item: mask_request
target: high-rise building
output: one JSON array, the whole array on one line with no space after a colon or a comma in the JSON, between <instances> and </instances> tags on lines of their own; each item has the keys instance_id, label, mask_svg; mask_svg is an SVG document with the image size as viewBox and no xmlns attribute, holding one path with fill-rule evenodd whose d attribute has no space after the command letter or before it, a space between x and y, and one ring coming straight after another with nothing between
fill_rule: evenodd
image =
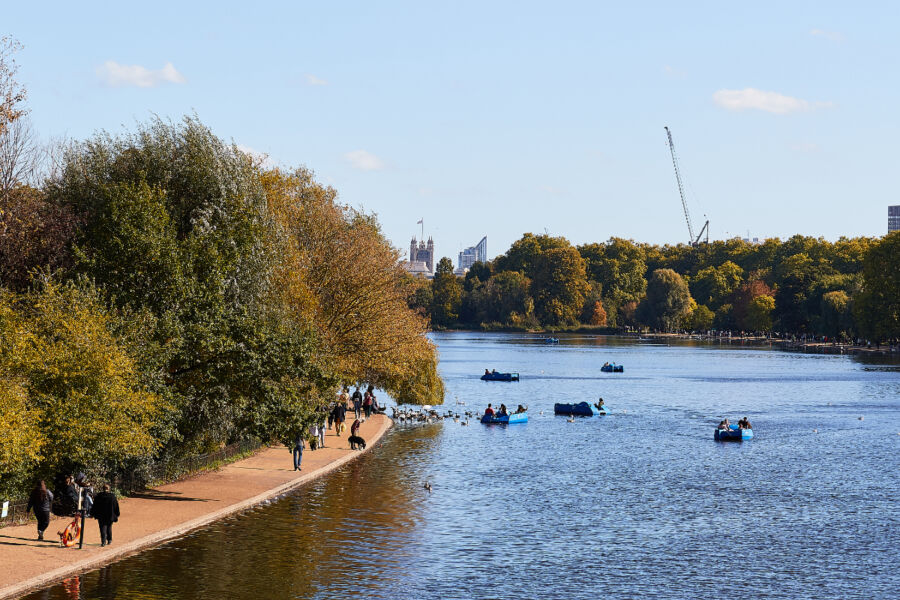
<instances>
[{"instance_id":1,"label":"high-rise building","mask_svg":"<svg viewBox=\"0 0 900 600\"><path fill-rule=\"evenodd\" d=\"M900 231L900 205L895 205L891 206L888 206L888 233L896 231Z\"/></svg>"},{"instance_id":2,"label":"high-rise building","mask_svg":"<svg viewBox=\"0 0 900 600\"><path fill-rule=\"evenodd\" d=\"M458 265L457 272L462 273L469 269L476 262L487 262L487 239L485 235L475 246L467 248L461 251L458 256Z\"/></svg>"}]
</instances>

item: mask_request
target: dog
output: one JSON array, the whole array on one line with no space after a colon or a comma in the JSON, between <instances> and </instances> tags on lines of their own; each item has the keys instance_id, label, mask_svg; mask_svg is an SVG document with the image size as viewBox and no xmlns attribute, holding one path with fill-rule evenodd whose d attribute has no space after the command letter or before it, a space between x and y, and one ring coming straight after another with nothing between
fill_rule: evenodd
<instances>
[{"instance_id":1,"label":"dog","mask_svg":"<svg viewBox=\"0 0 900 600\"><path fill-rule=\"evenodd\" d=\"M351 435L348 439L350 446L351 450L363 450L366 448L366 444L365 440L361 437L357 435Z\"/></svg>"}]
</instances>

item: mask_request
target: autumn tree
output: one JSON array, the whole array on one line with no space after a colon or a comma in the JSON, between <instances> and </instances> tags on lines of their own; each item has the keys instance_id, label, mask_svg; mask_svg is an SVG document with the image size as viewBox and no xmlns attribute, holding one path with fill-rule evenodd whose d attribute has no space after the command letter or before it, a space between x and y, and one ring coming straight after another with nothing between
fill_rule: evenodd
<instances>
[{"instance_id":1,"label":"autumn tree","mask_svg":"<svg viewBox=\"0 0 900 600\"><path fill-rule=\"evenodd\" d=\"M71 283L61 284L43 277L34 291L18 296L3 291L0 296L0 378L5 388L4 424L15 425L10 447L4 450L4 460L22 460L17 470L39 461L38 471L46 475L59 470L83 469L96 475L107 475L129 459L153 454L159 444L158 429L168 408L165 402L141 383L137 364L114 333L115 317L109 314L96 290Z\"/></svg>"},{"instance_id":2,"label":"autumn tree","mask_svg":"<svg viewBox=\"0 0 900 600\"><path fill-rule=\"evenodd\" d=\"M422 279L411 280L400 264L399 255L383 235L374 217L340 204L335 190L317 183L309 170L297 169L291 172L269 171L262 175L270 215L278 226L283 247L275 278L277 294L297 323L308 322L314 327L320 344L318 361L327 363L336 378L346 382L368 382L387 390L399 403L438 404L443 401L443 383L437 374L435 347L425 336L427 323L423 315L409 308L412 294L419 306L433 305L434 290ZM437 265L443 274L446 267L443 260Z\"/></svg>"}]
</instances>

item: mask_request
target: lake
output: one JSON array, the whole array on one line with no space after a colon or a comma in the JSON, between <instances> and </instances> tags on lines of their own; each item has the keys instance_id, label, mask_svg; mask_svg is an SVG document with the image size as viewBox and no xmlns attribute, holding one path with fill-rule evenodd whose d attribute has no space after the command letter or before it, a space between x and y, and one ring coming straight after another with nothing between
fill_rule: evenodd
<instances>
[{"instance_id":1,"label":"lake","mask_svg":"<svg viewBox=\"0 0 900 600\"><path fill-rule=\"evenodd\" d=\"M377 448L340 470L282 498L81 577L75 593L71 582L31 594L28 598L140 599L159 598L398 598L708 598L726 596L781 598L900 598L900 459L900 366L884 359L782 352L765 348L675 341L669 344L603 336L562 336L560 345L546 345L538 335L459 333L435 334L448 394L442 411L483 411L486 403L529 406L529 423L511 426L461 425L449 419L433 425L395 427ZM554 402L594 401L602 395L611 415L570 421L553 415ZM744 443L716 443L712 431L724 416L734 422L745 415L753 423L755 439ZM485 367L521 373L520 382L481 382ZM624 364L624 374L600 373L605 361Z\"/></svg>"}]
</instances>

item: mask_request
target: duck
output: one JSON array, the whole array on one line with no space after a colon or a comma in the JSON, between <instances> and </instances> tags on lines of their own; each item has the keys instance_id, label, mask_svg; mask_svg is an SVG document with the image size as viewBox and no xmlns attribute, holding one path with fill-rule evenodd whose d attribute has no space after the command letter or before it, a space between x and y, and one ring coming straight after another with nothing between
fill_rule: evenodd
<instances>
[{"instance_id":1,"label":"duck","mask_svg":"<svg viewBox=\"0 0 900 600\"><path fill-rule=\"evenodd\" d=\"M574 416L567 418L567 422L572 423L576 422L575 421L575 417Z\"/></svg>"},{"instance_id":2,"label":"duck","mask_svg":"<svg viewBox=\"0 0 900 600\"><path fill-rule=\"evenodd\" d=\"M423 488L429 492L433 491L432 490L432 485L430 482L426 481L424 484Z\"/></svg>"}]
</instances>

